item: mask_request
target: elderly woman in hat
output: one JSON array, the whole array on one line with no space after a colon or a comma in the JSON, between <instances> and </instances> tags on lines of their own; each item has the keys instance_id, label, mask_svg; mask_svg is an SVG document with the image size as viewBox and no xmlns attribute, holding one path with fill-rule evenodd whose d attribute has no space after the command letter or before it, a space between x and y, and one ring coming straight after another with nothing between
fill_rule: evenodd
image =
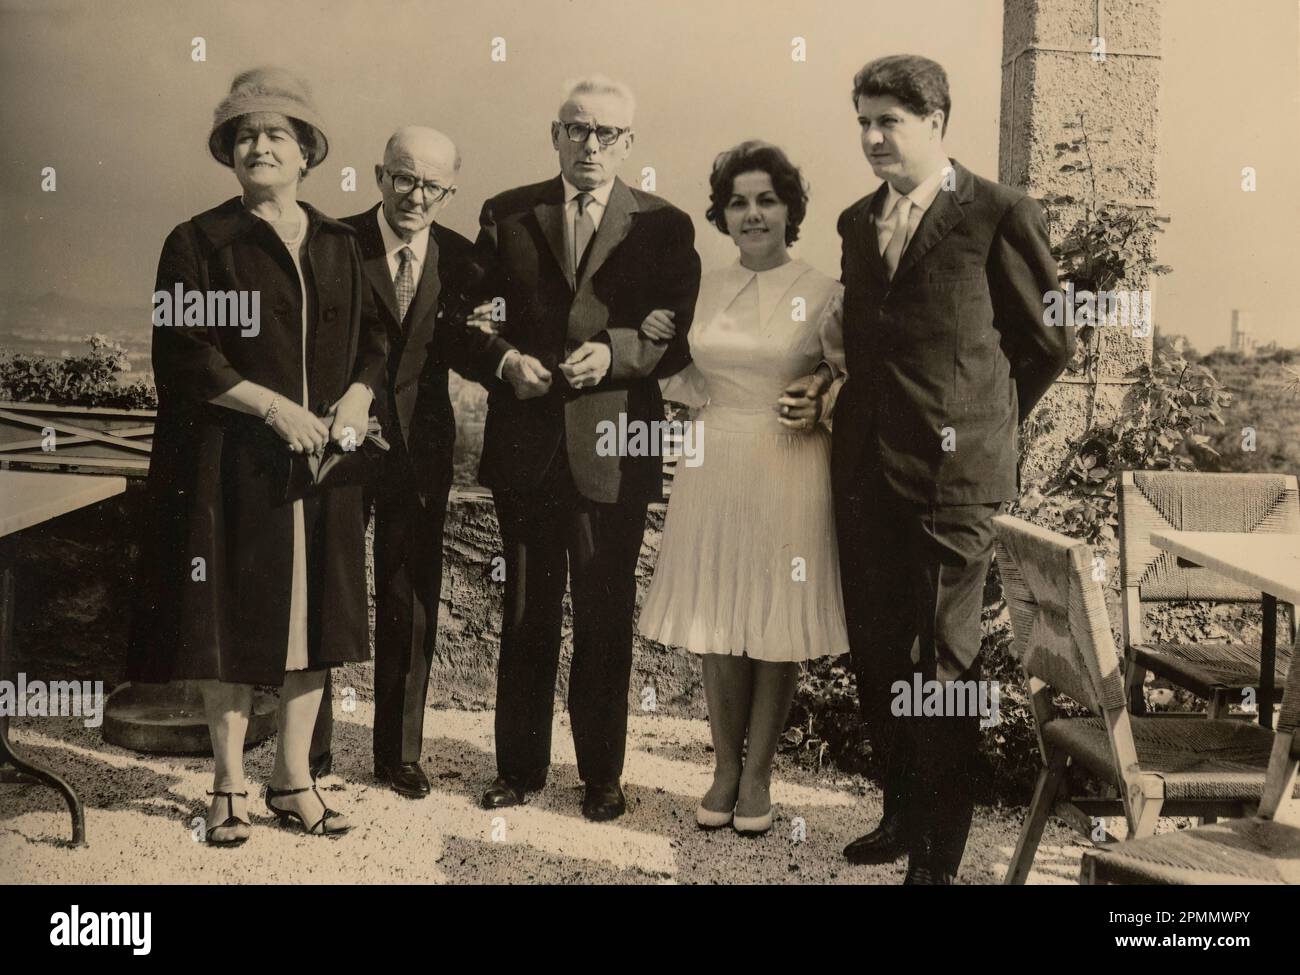
<instances>
[{"instance_id":1,"label":"elderly woman in hat","mask_svg":"<svg viewBox=\"0 0 1300 975\"><path fill-rule=\"evenodd\" d=\"M142 547L142 584L130 655L131 678L151 683L183 679L200 681L216 764L206 838L212 844L235 845L250 835L242 755L255 685L279 685L278 742L265 802L280 821L315 835L336 835L350 828L345 818L327 807L309 774L309 744L328 667L369 658L362 487L350 484L297 493L289 488L291 465L330 450L349 449L365 438L373 391L382 389L387 340L371 304L352 230L297 199L300 182L326 156L328 145L307 84L287 71L266 67L241 73L215 112L208 149L238 179L240 194L174 228L164 244L157 274L152 356L159 401L148 486L150 522ZM216 291L258 319L201 321ZM185 315L159 316L160 295L184 296Z\"/></svg>"}]
</instances>

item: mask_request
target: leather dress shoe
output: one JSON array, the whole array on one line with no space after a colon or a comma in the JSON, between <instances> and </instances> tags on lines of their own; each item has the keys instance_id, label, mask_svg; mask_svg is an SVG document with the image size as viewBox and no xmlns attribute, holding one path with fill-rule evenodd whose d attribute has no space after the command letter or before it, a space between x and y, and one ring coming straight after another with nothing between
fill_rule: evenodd
<instances>
[{"instance_id":1,"label":"leather dress shoe","mask_svg":"<svg viewBox=\"0 0 1300 975\"><path fill-rule=\"evenodd\" d=\"M610 784L586 784L581 813L588 819L594 821L609 821L622 815L626 810L626 802L620 784L616 781Z\"/></svg>"},{"instance_id":2,"label":"leather dress shoe","mask_svg":"<svg viewBox=\"0 0 1300 975\"><path fill-rule=\"evenodd\" d=\"M325 776L331 774L333 765L332 751L327 751L318 756L312 756L309 760L309 770L312 778L317 779Z\"/></svg>"},{"instance_id":3,"label":"leather dress shoe","mask_svg":"<svg viewBox=\"0 0 1300 975\"><path fill-rule=\"evenodd\" d=\"M482 795L481 804L484 809L492 809L524 804L528 793L540 791L545 783L545 773L530 779L519 779L499 775Z\"/></svg>"},{"instance_id":4,"label":"leather dress shoe","mask_svg":"<svg viewBox=\"0 0 1300 975\"><path fill-rule=\"evenodd\" d=\"M907 852L902 835L903 831L901 818L883 819L876 829L856 839L846 846L843 852L849 862L856 865L884 864L894 862Z\"/></svg>"},{"instance_id":5,"label":"leather dress shoe","mask_svg":"<svg viewBox=\"0 0 1300 975\"><path fill-rule=\"evenodd\" d=\"M420 798L429 794L431 790L430 782L418 762L387 765L375 764L375 776L380 782L389 784L395 792L409 798Z\"/></svg>"},{"instance_id":6,"label":"leather dress shoe","mask_svg":"<svg viewBox=\"0 0 1300 975\"><path fill-rule=\"evenodd\" d=\"M904 885L952 885L954 881L954 875L950 873L941 865L932 859L911 855L909 859L909 863Z\"/></svg>"}]
</instances>

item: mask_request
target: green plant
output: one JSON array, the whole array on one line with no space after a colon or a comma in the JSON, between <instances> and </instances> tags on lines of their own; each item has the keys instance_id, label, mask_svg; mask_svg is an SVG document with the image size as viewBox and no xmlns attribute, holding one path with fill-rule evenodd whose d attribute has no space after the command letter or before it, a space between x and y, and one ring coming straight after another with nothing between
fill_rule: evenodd
<instances>
[{"instance_id":1,"label":"green plant","mask_svg":"<svg viewBox=\"0 0 1300 975\"><path fill-rule=\"evenodd\" d=\"M861 733L855 680L846 657L816 659L801 669L794 702L780 746L783 752L793 755L802 765L819 770L831 763L846 771L864 773L868 770L871 752Z\"/></svg>"},{"instance_id":2,"label":"green plant","mask_svg":"<svg viewBox=\"0 0 1300 975\"><path fill-rule=\"evenodd\" d=\"M1071 285L1076 293L1115 293L1124 282L1169 273L1170 267L1156 263L1149 257L1152 243L1169 219L1146 207L1129 205L1101 198L1098 188L1098 175L1125 172L1124 163L1096 165L1092 148L1109 144L1110 126L1090 133L1086 113L1082 113L1063 124L1066 129L1079 131L1077 136L1054 147L1060 173L1080 175L1085 188L1082 195L1058 194L1041 199L1049 225L1054 231L1073 216L1075 221L1059 235L1061 240L1053 249L1063 287ZM1086 425L1091 426L1095 415L1099 370L1109 333L1106 325L1095 322L1085 308L1085 320L1078 330L1076 353L1070 369L1085 376L1089 385Z\"/></svg>"},{"instance_id":3,"label":"green plant","mask_svg":"<svg viewBox=\"0 0 1300 975\"><path fill-rule=\"evenodd\" d=\"M1115 473L1122 469L1197 469L1198 461L1213 460L1207 427L1222 423L1221 411L1231 400L1207 367L1194 361L1172 343L1154 339L1151 361L1137 367L1124 407L1099 423L1095 414L1107 326L1088 320L1077 330L1078 348L1072 371L1082 375L1088 387L1088 405L1082 432L1070 438L1059 466L1025 486L1012 511L1037 523L1096 545L1114 546L1117 523ZM1073 212L1078 215L1053 248L1062 282L1078 291L1113 292L1122 284L1168 273L1170 268L1153 261L1153 241L1170 219L1149 209L1101 199L1097 186L1099 173L1124 172L1121 162L1097 168L1092 147L1107 144L1106 129L1090 133L1085 112L1064 124L1080 134L1055 146L1060 172L1081 175L1086 190L1080 199L1064 193L1042 199L1050 226L1061 227ZM1022 457L1060 419L1048 408L1030 417L1022 431Z\"/></svg>"},{"instance_id":4,"label":"green plant","mask_svg":"<svg viewBox=\"0 0 1300 975\"><path fill-rule=\"evenodd\" d=\"M131 370L126 348L96 333L85 338L89 351L80 355L65 355L58 359L14 353L0 354L0 398L10 401L98 407L133 408L154 408L157 404L157 393L152 383L143 379L127 382L123 375Z\"/></svg>"},{"instance_id":5,"label":"green plant","mask_svg":"<svg viewBox=\"0 0 1300 975\"><path fill-rule=\"evenodd\" d=\"M1210 446L1210 427L1223 423L1222 411L1230 399L1207 367L1189 361L1168 343L1157 340L1153 346L1151 363L1140 365L1123 409L1068 439L1063 457L1056 467L1025 485L1020 498L1011 507L1011 512L1056 531L1108 548L1115 546L1118 521L1116 474L1122 469L1196 470L1217 460L1218 455ZM1054 426L1057 418L1049 410L1031 417L1024 429L1024 451Z\"/></svg>"}]
</instances>

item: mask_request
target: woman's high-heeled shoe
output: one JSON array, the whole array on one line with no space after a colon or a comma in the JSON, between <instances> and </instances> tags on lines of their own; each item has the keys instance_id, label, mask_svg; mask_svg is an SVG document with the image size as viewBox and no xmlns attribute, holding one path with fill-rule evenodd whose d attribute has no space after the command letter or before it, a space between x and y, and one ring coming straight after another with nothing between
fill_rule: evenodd
<instances>
[{"instance_id":1,"label":"woman's high-heeled shoe","mask_svg":"<svg viewBox=\"0 0 1300 975\"><path fill-rule=\"evenodd\" d=\"M719 812L707 809L701 802L696 811L696 821L698 826L703 829L710 830L722 828L732 823L733 811Z\"/></svg>"},{"instance_id":2,"label":"woman's high-heeled shoe","mask_svg":"<svg viewBox=\"0 0 1300 975\"><path fill-rule=\"evenodd\" d=\"M320 795L314 782L311 786L294 789L278 790L266 786L266 803L269 810L276 815L281 826L289 826L294 820L308 835L329 836L339 836L351 830L351 824L340 826L330 824L331 819L341 818L341 814L329 808ZM295 810L278 808L271 804L273 799L310 792L315 794L324 809L321 818L309 826L303 816Z\"/></svg>"},{"instance_id":3,"label":"woman's high-heeled shoe","mask_svg":"<svg viewBox=\"0 0 1300 975\"><path fill-rule=\"evenodd\" d=\"M233 811L233 798L237 797L247 799L248 791L234 792L217 790L206 792L210 796L220 796L227 799L228 815L223 822L206 830L204 836L205 842L214 846L238 846L247 841L248 835L239 835L234 832L240 826L251 828L251 822L236 816ZM218 835L219 830L228 831Z\"/></svg>"}]
</instances>

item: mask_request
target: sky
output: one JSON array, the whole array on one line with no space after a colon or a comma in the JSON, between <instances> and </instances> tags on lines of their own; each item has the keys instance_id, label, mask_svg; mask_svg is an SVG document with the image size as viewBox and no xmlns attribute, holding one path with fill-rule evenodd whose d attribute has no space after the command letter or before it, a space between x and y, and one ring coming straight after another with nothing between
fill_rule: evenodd
<instances>
[{"instance_id":1,"label":"sky","mask_svg":"<svg viewBox=\"0 0 1300 975\"><path fill-rule=\"evenodd\" d=\"M129 0L0 0L0 219L0 294L50 292L110 306L139 305L146 329L158 251L172 226L238 193L234 177L205 151L211 115L238 70L268 62L292 68L311 81L332 150L303 186L301 198L338 217L364 210L378 200L372 172L389 132L405 123L433 125L454 138L464 158L457 194L438 220L472 238L482 200L506 188L544 179L558 172L548 133L567 79L598 71L627 82L637 94L636 143L620 174L632 180L653 166L658 192L692 215L705 268L730 262L735 248L705 221L709 168L716 153L748 137L783 145L811 183L810 207L795 254L831 274L838 270L837 214L877 184L860 152L850 90L854 71L873 56L903 52L922 53L945 64L954 98L948 152L977 173L996 179L1002 48L1002 0L801 0L476 0L472 3L318 0ZM1158 257L1176 270L1157 284L1155 311L1160 329L1188 335L1202 351L1226 342L1231 309L1246 309L1258 338L1300 346L1300 320L1287 291L1300 250L1300 194L1292 172L1300 151L1300 23L1297 0L1165 0L1160 145L1161 211L1172 218ZM1249 164L1258 170L1258 192L1241 192L1240 169ZM41 192L42 168L55 167L56 192ZM806 39L807 61L791 60L793 37ZM355 192L340 188L346 165L358 172ZM206 61L191 59L193 38L204 38ZM492 60L494 37L505 39L505 61Z\"/></svg>"}]
</instances>

